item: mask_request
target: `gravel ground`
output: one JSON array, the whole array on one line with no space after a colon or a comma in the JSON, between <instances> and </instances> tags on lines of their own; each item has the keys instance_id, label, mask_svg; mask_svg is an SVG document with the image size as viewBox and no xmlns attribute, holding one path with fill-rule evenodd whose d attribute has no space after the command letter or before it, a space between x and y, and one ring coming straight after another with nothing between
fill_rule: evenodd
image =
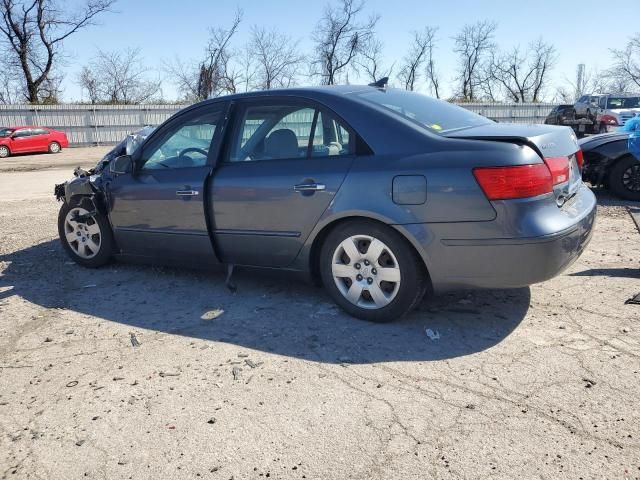
<instances>
[{"instance_id":1,"label":"gravel ground","mask_svg":"<svg viewBox=\"0 0 640 480\"><path fill-rule=\"evenodd\" d=\"M640 237L623 204L602 194L596 231L587 252L564 275L543 284L512 291L484 291L429 298L409 318L391 325L374 325L350 319L333 306L323 291L292 278L239 271L235 295L224 288L223 274L117 264L91 272L68 261L56 238L57 204L51 194L52 185L70 170L49 169L41 172L0 172L0 477L7 478L73 479L78 478L347 479L473 479L477 478L606 479L640 478L640 307L624 303L640 290ZM427 327L440 336L432 341L425 333Z\"/></svg>"}]
</instances>

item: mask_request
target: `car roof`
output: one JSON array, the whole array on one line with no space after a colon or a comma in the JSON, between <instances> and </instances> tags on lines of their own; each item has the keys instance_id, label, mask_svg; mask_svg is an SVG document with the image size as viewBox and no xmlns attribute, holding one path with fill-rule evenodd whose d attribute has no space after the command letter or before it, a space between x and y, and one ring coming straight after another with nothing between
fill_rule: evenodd
<instances>
[{"instance_id":1,"label":"car roof","mask_svg":"<svg viewBox=\"0 0 640 480\"><path fill-rule=\"evenodd\" d=\"M265 97L298 94L303 96L319 94L341 96L370 90L377 87L362 85L322 85L320 86L314 86L298 87L275 89L246 92L239 93L215 97L206 100L200 103L219 101L226 101L235 99L246 98Z\"/></svg>"}]
</instances>

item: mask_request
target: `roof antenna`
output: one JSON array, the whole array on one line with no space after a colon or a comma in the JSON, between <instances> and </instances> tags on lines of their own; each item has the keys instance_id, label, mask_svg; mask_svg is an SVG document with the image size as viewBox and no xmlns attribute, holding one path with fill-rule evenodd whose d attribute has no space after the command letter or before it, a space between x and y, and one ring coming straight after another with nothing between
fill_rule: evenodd
<instances>
[{"instance_id":1,"label":"roof antenna","mask_svg":"<svg viewBox=\"0 0 640 480\"><path fill-rule=\"evenodd\" d=\"M369 86L379 88L386 88L388 84L389 77L384 77L374 82L369 84Z\"/></svg>"}]
</instances>

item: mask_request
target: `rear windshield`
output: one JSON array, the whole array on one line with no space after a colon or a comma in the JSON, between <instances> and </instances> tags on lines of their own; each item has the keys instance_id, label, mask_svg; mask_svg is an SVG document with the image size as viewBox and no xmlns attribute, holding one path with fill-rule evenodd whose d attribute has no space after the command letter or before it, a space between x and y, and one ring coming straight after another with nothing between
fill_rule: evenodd
<instances>
[{"instance_id":1,"label":"rear windshield","mask_svg":"<svg viewBox=\"0 0 640 480\"><path fill-rule=\"evenodd\" d=\"M607 103L607 108L610 109L635 108L640 108L640 97L609 97Z\"/></svg>"},{"instance_id":2,"label":"rear windshield","mask_svg":"<svg viewBox=\"0 0 640 480\"><path fill-rule=\"evenodd\" d=\"M13 129L5 128L1 128L0 126L0 137L8 137L13 131Z\"/></svg>"},{"instance_id":3,"label":"rear windshield","mask_svg":"<svg viewBox=\"0 0 640 480\"><path fill-rule=\"evenodd\" d=\"M399 115L416 123L434 133L444 134L453 131L491 123L491 120L458 106L414 92L396 89L389 89L385 90L373 88L369 91L356 93L361 99L381 106Z\"/></svg>"}]
</instances>

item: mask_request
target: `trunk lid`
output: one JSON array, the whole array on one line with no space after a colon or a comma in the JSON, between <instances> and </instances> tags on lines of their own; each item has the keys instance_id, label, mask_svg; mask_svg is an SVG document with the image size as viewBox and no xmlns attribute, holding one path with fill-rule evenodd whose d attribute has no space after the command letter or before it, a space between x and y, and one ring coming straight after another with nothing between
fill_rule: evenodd
<instances>
[{"instance_id":1,"label":"trunk lid","mask_svg":"<svg viewBox=\"0 0 640 480\"><path fill-rule=\"evenodd\" d=\"M474 140L507 142L530 146L550 167L550 162L545 159L558 159L563 157L568 159L569 168L567 181L556 184L553 189L558 206L561 206L576 193L581 183L581 173L576 154L580 149L574 132L568 127L548 125L533 125L490 123L474 127L443 132L446 137Z\"/></svg>"}]
</instances>

